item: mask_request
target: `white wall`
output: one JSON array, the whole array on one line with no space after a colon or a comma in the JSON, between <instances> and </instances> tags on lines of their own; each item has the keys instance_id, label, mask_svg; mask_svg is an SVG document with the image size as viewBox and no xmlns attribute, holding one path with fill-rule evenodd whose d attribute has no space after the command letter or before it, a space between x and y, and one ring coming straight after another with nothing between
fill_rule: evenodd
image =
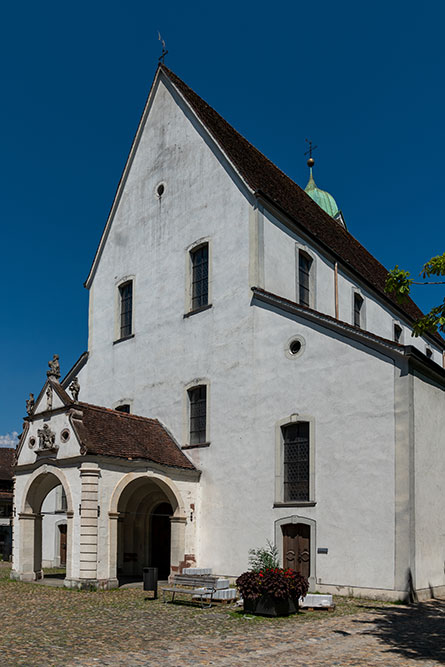
<instances>
[{"instance_id":1,"label":"white wall","mask_svg":"<svg viewBox=\"0 0 445 667\"><path fill-rule=\"evenodd\" d=\"M416 566L416 588L427 588L431 586L445 586L445 497L444 490L445 468L445 430L444 426L445 400L443 389L417 372L414 378L414 407L415 487L415 518L416 540L415 548Z\"/></svg>"}]
</instances>

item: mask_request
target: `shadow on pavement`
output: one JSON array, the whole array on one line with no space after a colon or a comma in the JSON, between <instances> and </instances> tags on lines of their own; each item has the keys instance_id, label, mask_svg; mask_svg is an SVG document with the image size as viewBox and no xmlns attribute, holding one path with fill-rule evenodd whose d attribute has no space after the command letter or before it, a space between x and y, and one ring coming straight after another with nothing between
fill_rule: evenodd
<instances>
[{"instance_id":1,"label":"shadow on pavement","mask_svg":"<svg viewBox=\"0 0 445 667\"><path fill-rule=\"evenodd\" d=\"M413 604L409 606L391 607L387 609L380 609L373 621L375 627L365 632L374 636L387 646L386 650L411 659L429 659L445 663L445 600L435 600ZM356 623L363 623L357 618Z\"/></svg>"}]
</instances>

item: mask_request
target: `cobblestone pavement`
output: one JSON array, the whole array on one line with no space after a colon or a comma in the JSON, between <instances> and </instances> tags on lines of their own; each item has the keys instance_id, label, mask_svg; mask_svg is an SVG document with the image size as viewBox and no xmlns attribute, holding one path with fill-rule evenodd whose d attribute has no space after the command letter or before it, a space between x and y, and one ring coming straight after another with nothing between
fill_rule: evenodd
<instances>
[{"instance_id":1,"label":"cobblestone pavement","mask_svg":"<svg viewBox=\"0 0 445 667\"><path fill-rule=\"evenodd\" d=\"M327 667L339 666L431 667L445 664L445 600L410 606L397 605L338 598L336 612L304 612L286 619L266 619L248 616L226 605L204 610L188 605L164 605L159 601L149 600L143 591L132 589L103 592L80 592L8 581L9 568L0 562L0 667L24 665L31 667L56 666L90 667L94 665L138 667L142 665L181 666L194 665L265 665Z\"/></svg>"}]
</instances>

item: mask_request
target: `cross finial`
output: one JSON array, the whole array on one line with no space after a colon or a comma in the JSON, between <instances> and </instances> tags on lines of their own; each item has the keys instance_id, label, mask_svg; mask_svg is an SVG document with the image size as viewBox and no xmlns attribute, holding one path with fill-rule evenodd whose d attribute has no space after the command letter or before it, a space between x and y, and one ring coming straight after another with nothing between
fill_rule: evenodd
<instances>
[{"instance_id":1,"label":"cross finial","mask_svg":"<svg viewBox=\"0 0 445 667\"><path fill-rule=\"evenodd\" d=\"M312 141L306 138L305 140L309 145L309 149L303 154L308 155L309 155L309 158L307 162L308 166L311 167L313 166L315 162L313 158L312 157L312 152L318 147L312 145Z\"/></svg>"},{"instance_id":2,"label":"cross finial","mask_svg":"<svg viewBox=\"0 0 445 667\"><path fill-rule=\"evenodd\" d=\"M168 52L168 50L166 50L166 46L165 41L162 37L159 31L158 32L158 38L162 45L162 52L160 57L158 59L160 63L161 61L163 65L164 63L164 59Z\"/></svg>"}]
</instances>

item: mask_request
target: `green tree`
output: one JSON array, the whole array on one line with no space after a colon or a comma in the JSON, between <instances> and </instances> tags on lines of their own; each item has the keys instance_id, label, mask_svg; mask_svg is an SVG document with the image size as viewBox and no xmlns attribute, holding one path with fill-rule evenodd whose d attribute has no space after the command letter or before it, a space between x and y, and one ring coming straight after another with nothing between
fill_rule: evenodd
<instances>
[{"instance_id":1,"label":"green tree","mask_svg":"<svg viewBox=\"0 0 445 667\"><path fill-rule=\"evenodd\" d=\"M445 280L424 280L433 276L445 276L445 254L432 257L423 267L419 275L423 276L423 281L416 281L410 278L410 272L400 269L397 264L394 269L388 273L386 281L385 290L387 293L395 295L400 304L407 300L413 284L420 285L445 284ZM427 332L432 333L440 331L445 333L445 297L442 303L432 308L429 313L418 319L413 326L413 336L420 336Z\"/></svg>"}]
</instances>

